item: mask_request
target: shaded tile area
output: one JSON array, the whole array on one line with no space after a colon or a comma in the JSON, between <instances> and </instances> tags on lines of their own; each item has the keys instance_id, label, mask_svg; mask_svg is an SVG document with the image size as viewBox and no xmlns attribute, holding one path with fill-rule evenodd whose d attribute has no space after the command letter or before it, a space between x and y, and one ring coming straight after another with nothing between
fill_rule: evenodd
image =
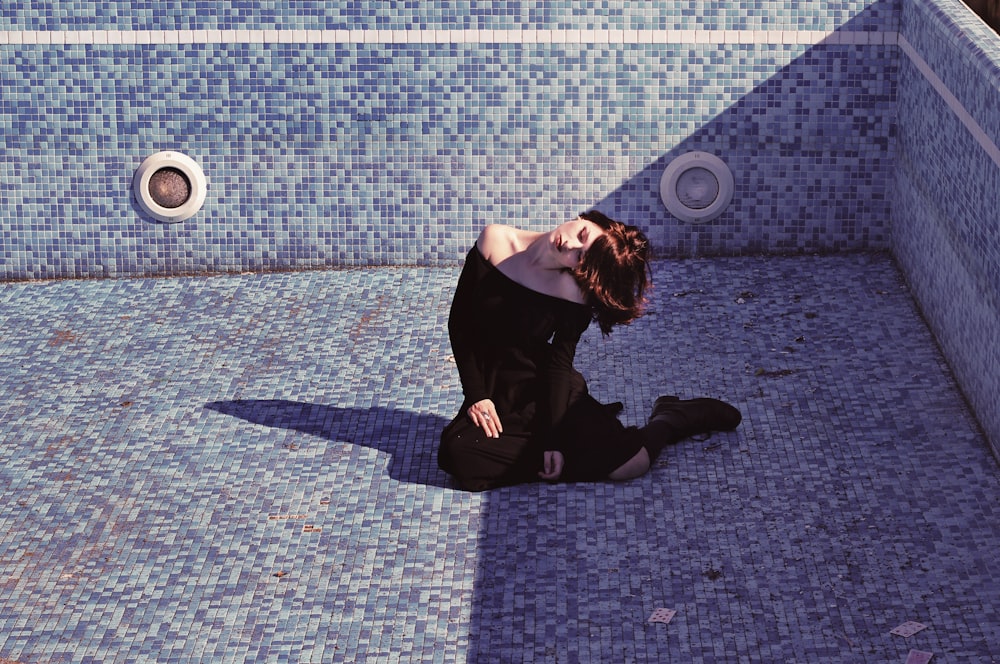
<instances>
[{"instance_id":1,"label":"shaded tile area","mask_svg":"<svg viewBox=\"0 0 1000 664\"><path fill-rule=\"evenodd\" d=\"M1000 454L1000 352L996 344L980 342L1000 334L1000 239L995 211L1000 207L1000 137L997 106L1000 90L997 84L997 51L983 47L981 37L996 39L995 33L964 5L920 1L906 4L900 43L917 55L899 61L899 121L892 211L892 249L931 328L941 341L943 351L995 450ZM950 96L960 99L968 115L952 111Z\"/></svg>"},{"instance_id":2,"label":"shaded tile area","mask_svg":"<svg viewBox=\"0 0 1000 664\"><path fill-rule=\"evenodd\" d=\"M181 279L19 283L0 286L0 492L0 658L24 662L248 661L904 661L911 648L933 652L943 661L990 661L999 648L1000 472L890 258L883 255L689 260L657 263L650 315L606 339L588 332L577 359L598 398L626 401L625 421L638 424L657 394L721 396L739 404L746 418L738 431L671 447L648 476L627 484L528 486L476 495L454 491L434 461L437 433L460 402L460 387L444 329L456 268L393 268ZM910 619L929 627L906 640L889 631ZM669 625L646 622L661 607L678 610Z\"/></svg>"}]
</instances>

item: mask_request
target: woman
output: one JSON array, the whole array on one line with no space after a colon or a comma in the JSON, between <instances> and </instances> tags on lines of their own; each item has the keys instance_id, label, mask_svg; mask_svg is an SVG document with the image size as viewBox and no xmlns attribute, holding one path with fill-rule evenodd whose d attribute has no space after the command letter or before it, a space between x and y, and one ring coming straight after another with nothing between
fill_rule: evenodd
<instances>
[{"instance_id":1,"label":"woman","mask_svg":"<svg viewBox=\"0 0 1000 664\"><path fill-rule=\"evenodd\" d=\"M623 426L617 418L622 404L602 405L588 394L583 376L572 368L578 340L593 319L605 334L641 315L649 272L649 243L643 232L592 210L544 234L503 225L487 225L469 253L457 285L449 317L449 332L465 398L460 412L442 433L438 464L464 489L476 491L533 481L586 481L634 479L647 471L665 445L698 433L736 428L742 416L735 408L713 398L682 401L672 397L657 398L648 424L641 428Z\"/></svg>"}]
</instances>

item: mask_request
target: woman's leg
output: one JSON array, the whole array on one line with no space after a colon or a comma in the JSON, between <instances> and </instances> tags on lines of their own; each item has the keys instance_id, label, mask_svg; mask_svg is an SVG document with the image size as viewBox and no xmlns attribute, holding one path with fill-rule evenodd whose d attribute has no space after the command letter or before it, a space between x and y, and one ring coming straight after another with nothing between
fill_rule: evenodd
<instances>
[{"instance_id":1,"label":"woman's leg","mask_svg":"<svg viewBox=\"0 0 1000 664\"><path fill-rule=\"evenodd\" d=\"M443 431L438 453L438 462L441 469L453 476L460 488L470 491L482 491L498 487L530 482L539 480L537 473L541 466L541 454L530 446L528 436L504 433L498 438L490 438L462 413Z\"/></svg>"},{"instance_id":2,"label":"woman's leg","mask_svg":"<svg viewBox=\"0 0 1000 664\"><path fill-rule=\"evenodd\" d=\"M644 445L633 457L613 471L608 477L612 480L617 481L621 481L633 479L639 477L647 472L651 465L651 460L647 450Z\"/></svg>"}]
</instances>

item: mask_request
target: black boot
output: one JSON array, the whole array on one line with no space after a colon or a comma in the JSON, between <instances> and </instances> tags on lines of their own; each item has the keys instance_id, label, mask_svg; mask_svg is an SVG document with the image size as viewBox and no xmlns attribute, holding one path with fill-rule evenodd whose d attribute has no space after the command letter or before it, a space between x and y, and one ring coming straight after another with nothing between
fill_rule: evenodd
<instances>
[{"instance_id":1,"label":"black boot","mask_svg":"<svg viewBox=\"0 0 1000 664\"><path fill-rule=\"evenodd\" d=\"M676 396L660 396L654 403L649 421L662 420L670 423L679 433L684 432L680 437L684 438L701 433L708 433L714 431L727 431L735 429L740 423L742 419L740 411L734 407L720 400L709 398L700 398L680 401Z\"/></svg>"},{"instance_id":2,"label":"black boot","mask_svg":"<svg viewBox=\"0 0 1000 664\"><path fill-rule=\"evenodd\" d=\"M655 400L648 424L642 428L646 448L652 461L656 458L665 446L696 435L709 433L713 431L727 431L735 429L741 423L742 415L738 409L720 400L708 398L681 400L674 396L662 396Z\"/></svg>"}]
</instances>

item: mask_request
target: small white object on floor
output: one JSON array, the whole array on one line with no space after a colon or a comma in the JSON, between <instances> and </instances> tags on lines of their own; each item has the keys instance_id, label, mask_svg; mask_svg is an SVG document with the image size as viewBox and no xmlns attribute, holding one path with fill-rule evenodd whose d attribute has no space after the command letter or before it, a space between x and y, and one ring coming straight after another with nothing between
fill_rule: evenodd
<instances>
[{"instance_id":1,"label":"small white object on floor","mask_svg":"<svg viewBox=\"0 0 1000 664\"><path fill-rule=\"evenodd\" d=\"M657 622L667 624L669 623L676 613L676 610L664 608L658 608L652 614L648 622L653 623Z\"/></svg>"},{"instance_id":2,"label":"small white object on floor","mask_svg":"<svg viewBox=\"0 0 1000 664\"><path fill-rule=\"evenodd\" d=\"M933 653L912 649L911 649L906 660L905 664L927 664L933 656Z\"/></svg>"},{"instance_id":3,"label":"small white object on floor","mask_svg":"<svg viewBox=\"0 0 1000 664\"><path fill-rule=\"evenodd\" d=\"M889 633L907 638L926 628L927 626L918 622L912 621L908 621L891 630L892 631Z\"/></svg>"}]
</instances>

